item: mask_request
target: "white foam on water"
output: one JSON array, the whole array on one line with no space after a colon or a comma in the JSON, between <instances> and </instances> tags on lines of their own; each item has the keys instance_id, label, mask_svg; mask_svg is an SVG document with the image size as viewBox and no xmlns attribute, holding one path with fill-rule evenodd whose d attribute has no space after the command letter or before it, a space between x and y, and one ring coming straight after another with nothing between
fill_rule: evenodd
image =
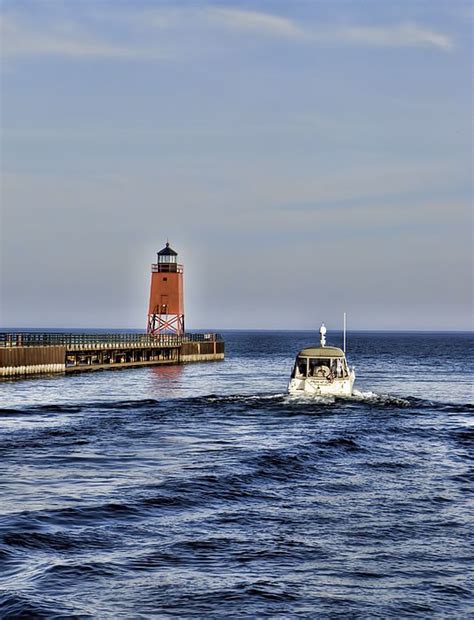
<instances>
[{"instance_id":1,"label":"white foam on water","mask_svg":"<svg viewBox=\"0 0 474 620\"><path fill-rule=\"evenodd\" d=\"M358 401L397 405L406 406L410 404L408 400L387 394L378 394L374 392L370 391L363 392L356 389L354 389L351 397L348 397L348 400L353 400Z\"/></svg>"},{"instance_id":2,"label":"white foam on water","mask_svg":"<svg viewBox=\"0 0 474 620\"><path fill-rule=\"evenodd\" d=\"M346 401L350 402L352 401L378 404L402 406L407 406L410 404L408 400L388 394L380 394L370 391L361 391L354 388L352 396L329 396L313 395L303 392L300 394L288 394L283 399L285 403L292 403L296 402L307 403L315 403L326 405L330 405L337 402Z\"/></svg>"},{"instance_id":3,"label":"white foam on water","mask_svg":"<svg viewBox=\"0 0 474 620\"><path fill-rule=\"evenodd\" d=\"M293 403L297 402L304 403L316 403L326 405L331 405L336 402L336 398L333 396L329 396L313 395L306 393L302 392L301 394L287 394L283 399L285 403Z\"/></svg>"},{"instance_id":4,"label":"white foam on water","mask_svg":"<svg viewBox=\"0 0 474 620\"><path fill-rule=\"evenodd\" d=\"M204 397L210 402L254 402L262 400L279 400L286 396L282 393L278 393L274 394L259 394L251 395L245 394L225 395L215 395Z\"/></svg>"}]
</instances>

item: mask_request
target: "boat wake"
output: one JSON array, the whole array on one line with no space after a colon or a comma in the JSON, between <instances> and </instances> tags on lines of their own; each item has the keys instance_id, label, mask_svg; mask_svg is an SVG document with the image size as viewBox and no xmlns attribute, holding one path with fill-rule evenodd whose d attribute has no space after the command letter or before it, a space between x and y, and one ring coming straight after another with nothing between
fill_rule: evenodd
<instances>
[{"instance_id":1,"label":"boat wake","mask_svg":"<svg viewBox=\"0 0 474 620\"><path fill-rule=\"evenodd\" d=\"M325 404L330 405L348 403L352 402L359 403L376 404L389 405L401 407L406 407L412 405L415 399L408 399L388 394L380 394L370 391L363 392L354 388L352 396L323 396L313 395L305 393L288 395L285 400L288 402L301 402Z\"/></svg>"},{"instance_id":2,"label":"boat wake","mask_svg":"<svg viewBox=\"0 0 474 620\"><path fill-rule=\"evenodd\" d=\"M414 404L408 399L388 394L380 394L370 391L362 392L354 388L352 396L347 399L350 400L378 404L392 405L402 407L406 407Z\"/></svg>"},{"instance_id":3,"label":"boat wake","mask_svg":"<svg viewBox=\"0 0 474 620\"><path fill-rule=\"evenodd\" d=\"M209 394L185 398L120 400L34 405L20 407L0 408L0 418L14 419L25 416L39 416L44 420L45 415L51 419L64 414L74 419L86 412L108 415L112 412L130 411L135 414L140 412L166 415L171 405L179 410L184 409L189 413L203 413L203 405L206 412L218 411L223 407L230 407L232 411L248 411L269 410L281 412L287 409L293 412L304 412L305 408L310 411L319 406L340 409L357 406L380 407L390 407L398 409L430 410L435 409L447 412L473 412L474 407L473 403L456 403L432 401L411 396L404 397L393 394L354 390L351 396L314 395L303 392L299 394L275 393L237 394Z\"/></svg>"}]
</instances>

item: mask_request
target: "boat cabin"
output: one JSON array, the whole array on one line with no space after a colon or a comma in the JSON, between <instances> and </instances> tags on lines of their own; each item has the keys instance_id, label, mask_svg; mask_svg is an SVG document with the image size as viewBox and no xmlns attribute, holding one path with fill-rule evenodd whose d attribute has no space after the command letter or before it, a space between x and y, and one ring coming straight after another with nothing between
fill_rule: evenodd
<instances>
[{"instance_id":1,"label":"boat cabin","mask_svg":"<svg viewBox=\"0 0 474 620\"><path fill-rule=\"evenodd\" d=\"M340 348L327 346L304 349L298 353L291 377L292 378L312 378L326 380L343 379L349 377L349 370L344 352Z\"/></svg>"}]
</instances>

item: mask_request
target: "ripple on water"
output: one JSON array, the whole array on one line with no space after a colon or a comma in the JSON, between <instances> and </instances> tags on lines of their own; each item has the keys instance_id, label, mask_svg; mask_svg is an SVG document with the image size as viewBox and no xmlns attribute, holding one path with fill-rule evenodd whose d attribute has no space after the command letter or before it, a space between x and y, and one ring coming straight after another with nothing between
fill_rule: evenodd
<instances>
[{"instance_id":1,"label":"ripple on water","mask_svg":"<svg viewBox=\"0 0 474 620\"><path fill-rule=\"evenodd\" d=\"M185 366L163 372L155 368L6 384L5 408L0 411L0 448L4 484L0 488L0 617L4 618L253 617L351 618L468 617L472 610L468 580L472 570L473 525L470 518L474 477L472 415L464 375L457 383L448 367L465 367L466 347L462 337L363 335L352 338L353 355L361 369L353 399L292 397L286 394L286 380L295 352L304 346L309 335L231 335L226 364ZM423 351L422 364L414 364L413 351Z\"/></svg>"}]
</instances>

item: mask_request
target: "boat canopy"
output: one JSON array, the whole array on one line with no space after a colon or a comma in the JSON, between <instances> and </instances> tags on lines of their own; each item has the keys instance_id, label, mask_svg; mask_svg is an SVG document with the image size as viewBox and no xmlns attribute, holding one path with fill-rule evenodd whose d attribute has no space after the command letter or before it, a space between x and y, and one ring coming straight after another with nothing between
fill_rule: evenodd
<instances>
[{"instance_id":1,"label":"boat canopy","mask_svg":"<svg viewBox=\"0 0 474 620\"><path fill-rule=\"evenodd\" d=\"M298 357L307 358L345 358L344 352L340 348L329 346L325 347L321 347L307 348L299 352Z\"/></svg>"}]
</instances>

